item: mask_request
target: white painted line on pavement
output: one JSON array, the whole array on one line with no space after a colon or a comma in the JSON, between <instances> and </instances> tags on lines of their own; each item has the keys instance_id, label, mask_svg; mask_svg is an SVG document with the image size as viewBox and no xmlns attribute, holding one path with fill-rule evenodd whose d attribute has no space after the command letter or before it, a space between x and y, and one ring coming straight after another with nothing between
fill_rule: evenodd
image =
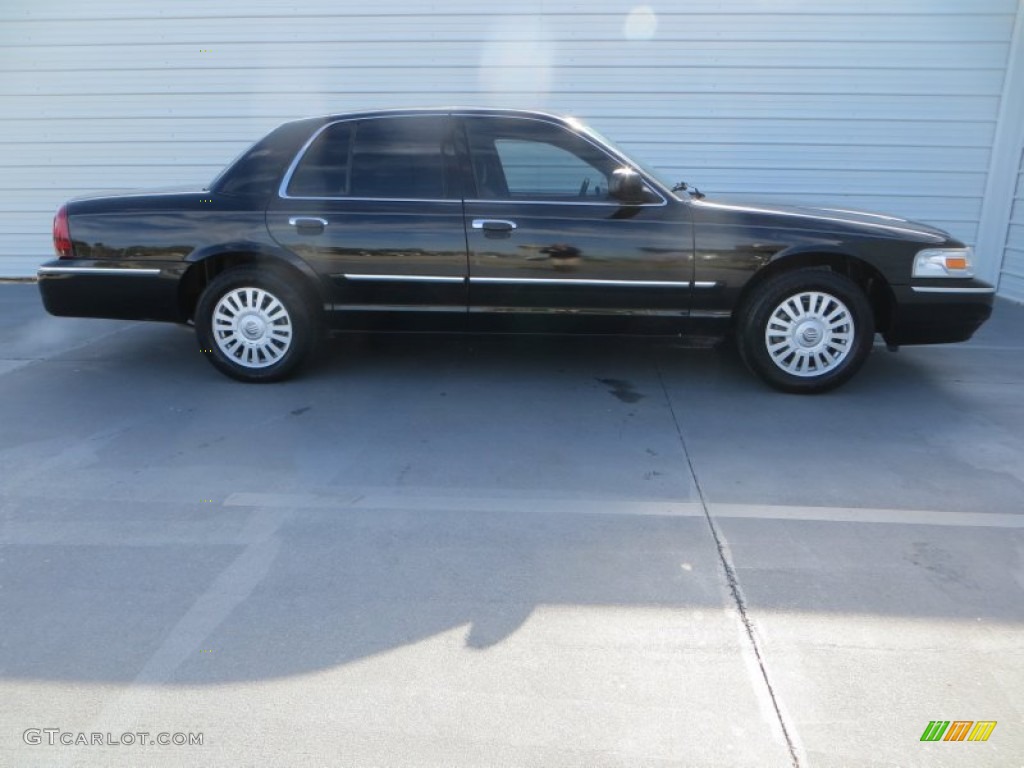
<instances>
[{"instance_id":1,"label":"white painted line on pavement","mask_svg":"<svg viewBox=\"0 0 1024 768\"><path fill-rule=\"evenodd\" d=\"M704 515L700 502L656 500L552 498L538 497L531 494L510 492L499 496L471 495L431 495L413 490L409 495L374 491L328 494L275 494L239 492L228 495L223 506L234 507L308 509L384 509L393 511L528 512L555 514L596 514L650 516L696 517ZM973 527L1024 528L1024 514L952 512L947 511L739 504L727 504L710 502L708 506L713 517L773 520L793 520Z\"/></svg>"},{"instance_id":2,"label":"white painted line on pavement","mask_svg":"<svg viewBox=\"0 0 1024 768\"><path fill-rule=\"evenodd\" d=\"M700 503L674 501L544 498L531 495L490 496L410 495L369 492L365 493L346 493L335 496L314 494L272 494L239 492L229 495L223 503L226 507L342 509L413 511L491 512L565 514L590 514L689 517L702 517L704 513Z\"/></svg>"},{"instance_id":3,"label":"white painted line on pavement","mask_svg":"<svg viewBox=\"0 0 1024 768\"><path fill-rule=\"evenodd\" d=\"M1024 528L1024 514L1019 515L999 513L976 513L843 507L803 507L791 506L724 504L708 503L712 516L720 518L738 518L776 520L794 520L883 524L1013 528Z\"/></svg>"}]
</instances>

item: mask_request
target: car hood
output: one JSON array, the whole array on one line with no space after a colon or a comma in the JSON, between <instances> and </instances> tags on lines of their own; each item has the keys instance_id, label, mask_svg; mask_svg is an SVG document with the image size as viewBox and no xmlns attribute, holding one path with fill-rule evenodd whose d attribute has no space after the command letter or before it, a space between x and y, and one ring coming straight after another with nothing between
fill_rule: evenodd
<instances>
[{"instance_id":1,"label":"car hood","mask_svg":"<svg viewBox=\"0 0 1024 768\"><path fill-rule=\"evenodd\" d=\"M717 198L713 200L709 198L693 202L699 207L759 215L779 220L787 220L791 226L812 226L817 229L828 228L847 230L851 227L880 235L910 237L930 242L943 242L953 239L948 232L926 224L891 215L843 208L794 206L752 203Z\"/></svg>"}]
</instances>

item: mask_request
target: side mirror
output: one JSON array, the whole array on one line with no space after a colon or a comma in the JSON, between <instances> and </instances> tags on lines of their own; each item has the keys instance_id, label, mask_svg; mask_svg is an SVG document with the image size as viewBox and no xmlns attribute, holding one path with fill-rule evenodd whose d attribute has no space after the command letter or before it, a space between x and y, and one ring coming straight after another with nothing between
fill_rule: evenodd
<instances>
[{"instance_id":1,"label":"side mirror","mask_svg":"<svg viewBox=\"0 0 1024 768\"><path fill-rule=\"evenodd\" d=\"M644 183L640 175L630 168L623 167L615 170L612 174L609 183L609 196L626 204L640 204L646 202L648 197Z\"/></svg>"}]
</instances>

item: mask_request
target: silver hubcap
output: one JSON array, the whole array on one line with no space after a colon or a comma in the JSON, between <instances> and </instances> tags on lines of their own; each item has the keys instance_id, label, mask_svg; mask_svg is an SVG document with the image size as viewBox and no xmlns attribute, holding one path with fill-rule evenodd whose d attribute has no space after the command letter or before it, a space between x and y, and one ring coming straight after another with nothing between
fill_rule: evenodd
<instances>
[{"instance_id":1,"label":"silver hubcap","mask_svg":"<svg viewBox=\"0 0 1024 768\"><path fill-rule=\"evenodd\" d=\"M219 299L213 311L213 334L218 348L232 361L246 368L265 368L277 362L288 352L293 338L293 328L290 316L282 302L273 295L260 288L245 287L232 290Z\"/></svg>"},{"instance_id":2,"label":"silver hubcap","mask_svg":"<svg viewBox=\"0 0 1024 768\"><path fill-rule=\"evenodd\" d=\"M837 368L851 351L855 329L852 314L844 303L830 294L818 292L803 292L787 298L771 314L765 332L766 349L776 366L787 373L801 377L819 376Z\"/></svg>"}]
</instances>

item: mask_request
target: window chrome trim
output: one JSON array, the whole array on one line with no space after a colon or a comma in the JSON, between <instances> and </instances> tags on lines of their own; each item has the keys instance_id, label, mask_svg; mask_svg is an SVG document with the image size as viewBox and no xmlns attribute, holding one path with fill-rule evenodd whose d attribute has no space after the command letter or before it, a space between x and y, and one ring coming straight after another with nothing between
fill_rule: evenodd
<instances>
[{"instance_id":1,"label":"window chrome trim","mask_svg":"<svg viewBox=\"0 0 1024 768\"><path fill-rule=\"evenodd\" d=\"M916 293L940 293L963 294L994 294L997 290L993 287L978 288L972 287L938 287L911 286L911 290Z\"/></svg>"},{"instance_id":2,"label":"window chrome trim","mask_svg":"<svg viewBox=\"0 0 1024 768\"><path fill-rule=\"evenodd\" d=\"M526 115L476 114L461 112L440 112L382 115L367 117L348 117L327 123L319 128L299 150L286 171L278 190L278 198L288 200L329 201L365 201L468 203L576 205L627 207L663 207L668 205L668 200L661 192L658 185L654 183L625 155L620 155L601 143L582 133L573 130L562 119L547 115L540 117ZM627 165L639 175L649 189L660 198L661 203L646 203L628 204L612 201L606 202L523 200L504 200L500 199L474 200L450 198L389 198L341 196L291 196L286 191L293 175L305 154L322 132L337 124L372 119L394 119L420 116L459 118L487 117L507 119L527 120L547 124L567 130L603 153L612 160Z\"/></svg>"},{"instance_id":3,"label":"window chrome trim","mask_svg":"<svg viewBox=\"0 0 1024 768\"><path fill-rule=\"evenodd\" d=\"M362 281L369 282L411 282L434 283L465 283L466 277L448 276L420 275L408 275L396 274L392 275L378 274L352 274L346 273L341 276L348 280L358 282Z\"/></svg>"},{"instance_id":4,"label":"window chrome trim","mask_svg":"<svg viewBox=\"0 0 1024 768\"><path fill-rule=\"evenodd\" d=\"M689 288L692 284L688 281L619 280L606 279L568 278L516 278L494 277L479 277L469 276L470 283L516 285L538 284L545 285L573 285L596 286L637 287Z\"/></svg>"},{"instance_id":5,"label":"window chrome trim","mask_svg":"<svg viewBox=\"0 0 1024 768\"><path fill-rule=\"evenodd\" d=\"M161 274L161 269L143 268L122 268L88 267L71 266L65 267L51 267L43 266L38 268L37 275L81 274L125 276L157 276Z\"/></svg>"},{"instance_id":6,"label":"window chrome trim","mask_svg":"<svg viewBox=\"0 0 1024 768\"><path fill-rule=\"evenodd\" d=\"M703 289L707 289L714 288L718 287L719 283L714 281L698 281L693 283L693 288Z\"/></svg>"}]
</instances>

